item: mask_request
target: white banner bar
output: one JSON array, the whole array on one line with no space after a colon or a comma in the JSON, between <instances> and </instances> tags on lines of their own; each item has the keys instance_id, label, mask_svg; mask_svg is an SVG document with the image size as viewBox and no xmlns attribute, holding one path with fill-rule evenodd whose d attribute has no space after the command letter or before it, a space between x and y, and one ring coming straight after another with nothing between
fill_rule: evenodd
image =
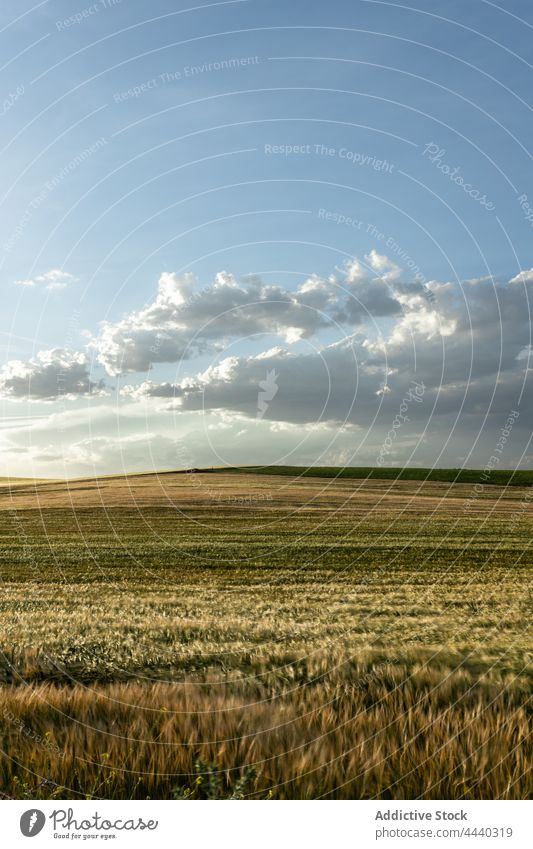
<instances>
[{"instance_id":1,"label":"white banner bar","mask_svg":"<svg viewBox=\"0 0 533 849\"><path fill-rule=\"evenodd\" d=\"M349 847L355 849L405 847L412 849L437 849L449 847L528 849L532 847L532 803L525 801L432 802L374 801L118 801L64 801L54 802L2 801L0 809L2 813L2 847L84 845L127 847L190 847L226 849L321 849L332 847Z\"/></svg>"}]
</instances>

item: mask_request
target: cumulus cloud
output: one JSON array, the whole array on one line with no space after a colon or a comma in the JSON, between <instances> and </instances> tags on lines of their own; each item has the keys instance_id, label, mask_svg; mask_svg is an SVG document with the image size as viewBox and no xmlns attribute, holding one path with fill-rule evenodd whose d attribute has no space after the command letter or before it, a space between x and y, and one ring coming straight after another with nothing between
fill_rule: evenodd
<instances>
[{"instance_id":1,"label":"cumulus cloud","mask_svg":"<svg viewBox=\"0 0 533 849\"><path fill-rule=\"evenodd\" d=\"M41 287L50 290L60 290L79 280L75 276L60 269L53 269L42 274L30 279L22 279L14 281L15 285L31 288L34 287Z\"/></svg>"},{"instance_id":2,"label":"cumulus cloud","mask_svg":"<svg viewBox=\"0 0 533 849\"><path fill-rule=\"evenodd\" d=\"M511 284L522 283L531 283L533 280L533 268L527 270L523 270L517 275L512 278L510 282Z\"/></svg>"},{"instance_id":3,"label":"cumulus cloud","mask_svg":"<svg viewBox=\"0 0 533 849\"><path fill-rule=\"evenodd\" d=\"M475 444L481 461L494 442L493 436L520 399L520 417L512 433L528 437L533 405L528 364L532 349L529 299L533 293L533 270L521 272L509 281L482 278L458 281L408 279L393 260L373 252L328 276L312 275L291 290L251 277L239 281L223 271L203 290L192 275L161 274L155 298L118 322L106 322L90 344L102 365L113 375L147 372L155 363L189 361L184 377L129 377L121 391L120 432L114 441L109 441L109 423L97 434L98 442L76 439L78 466L93 463L100 469L123 461L118 455L124 449L124 467L142 467L148 444L135 439L148 420L156 420L150 442L164 466L183 466L175 456L175 428L189 427L188 445L195 444L194 465L210 455L201 422L224 448L223 458L245 463L244 444L249 462L270 457L281 463L278 446L298 450L297 461L304 459L298 440L316 433L316 445L328 445L334 433L342 434L339 459L354 448L357 461L371 464L413 382L424 387L423 401L410 404L402 432L387 458L403 463L414 445L419 445L416 461L460 464ZM103 393L103 383L90 378L86 354L56 350L42 352L26 363L10 361L0 372L0 393L7 398L49 399ZM257 354L257 337L252 351L237 341L250 335L264 337L263 351ZM194 368L194 357L210 353L211 365ZM44 442L37 458L42 463L53 447ZM156 439L164 421L164 442ZM483 430L483 439L476 442L480 426Z\"/></svg>"},{"instance_id":4,"label":"cumulus cloud","mask_svg":"<svg viewBox=\"0 0 533 849\"><path fill-rule=\"evenodd\" d=\"M162 273L154 301L117 322L105 322L91 345L96 351L98 360L111 375L147 371L156 363L188 360L208 351L222 350L230 341L260 334L276 335L289 344L315 336L328 327L334 327L338 324L352 326L367 321L400 314L404 308L400 296L406 297L408 283L397 289L402 272L395 263L373 251L366 258L365 266L355 260L347 264L338 277L333 274L323 278L314 274L293 290L267 284L257 277L249 277L239 283L231 274L224 272L217 273L213 284L199 290L193 274Z\"/></svg>"},{"instance_id":5,"label":"cumulus cloud","mask_svg":"<svg viewBox=\"0 0 533 849\"><path fill-rule=\"evenodd\" d=\"M380 421L386 422L414 381L424 384L426 402L412 411L410 419L420 421L425 417L449 416L453 412L476 416L499 410L503 413L517 403L526 373L526 359L530 350L530 325L528 315L528 291L512 282L495 284L486 280L468 280L460 284L431 282L431 301L422 288L398 284L393 293L401 311L393 317L387 332L369 334L366 328L311 353L295 352L286 347L278 347L258 355L225 357L209 368L174 384L149 381L124 388L123 393L131 398L159 398L171 408L184 410L230 410L251 418L257 415L258 394L261 384L269 373L276 373L277 391L265 413L265 419L296 423L331 422L341 426L346 421L361 427L369 425L379 413ZM352 284L367 290L365 277L357 273ZM527 396L522 405L531 405Z\"/></svg>"},{"instance_id":6,"label":"cumulus cloud","mask_svg":"<svg viewBox=\"0 0 533 849\"><path fill-rule=\"evenodd\" d=\"M72 399L81 395L102 394L104 386L102 381L92 381L89 376L87 356L83 353L73 352L59 348L39 352L35 357L25 362L18 360L8 361L0 370L0 396L11 400L24 399L49 401L61 398Z\"/></svg>"},{"instance_id":7,"label":"cumulus cloud","mask_svg":"<svg viewBox=\"0 0 533 849\"><path fill-rule=\"evenodd\" d=\"M232 275L220 271L212 285L198 292L194 290L195 278L189 274L181 275L166 273L161 275L156 296L152 303L116 323L106 322L92 345L96 350L99 361L111 375L148 370L154 362L173 362L194 357L209 349L220 349L230 340L257 334L277 334L290 342L310 336L330 322L323 310L337 297L333 286L317 279L308 280L297 292L289 292L278 286L265 284L256 277L248 278L244 284L238 283Z\"/></svg>"}]
</instances>

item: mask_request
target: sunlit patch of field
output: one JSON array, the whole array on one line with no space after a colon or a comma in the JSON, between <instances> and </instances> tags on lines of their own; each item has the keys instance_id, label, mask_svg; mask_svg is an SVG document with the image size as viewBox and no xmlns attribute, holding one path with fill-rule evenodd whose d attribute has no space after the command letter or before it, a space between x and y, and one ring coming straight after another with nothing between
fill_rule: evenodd
<instances>
[{"instance_id":1,"label":"sunlit patch of field","mask_svg":"<svg viewBox=\"0 0 533 849\"><path fill-rule=\"evenodd\" d=\"M216 764L219 792L228 796L250 766L255 769L244 794L261 797L524 798L533 790L529 768L531 567L532 489L431 481L335 480L217 472L133 476L69 482L50 481L0 489L0 612L0 708L3 757L0 763L0 789L6 796L136 798L209 793L207 779L197 782L194 759Z\"/></svg>"},{"instance_id":2,"label":"sunlit patch of field","mask_svg":"<svg viewBox=\"0 0 533 849\"><path fill-rule=\"evenodd\" d=\"M14 486L32 486L45 484L51 482L47 479L20 478L14 477L0 477L0 490L4 493Z\"/></svg>"}]
</instances>

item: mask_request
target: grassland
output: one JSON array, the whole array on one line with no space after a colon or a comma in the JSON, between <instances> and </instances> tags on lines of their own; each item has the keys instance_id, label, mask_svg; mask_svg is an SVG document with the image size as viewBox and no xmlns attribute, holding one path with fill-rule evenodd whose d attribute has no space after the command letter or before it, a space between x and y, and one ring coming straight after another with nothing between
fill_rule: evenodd
<instances>
[{"instance_id":1,"label":"grassland","mask_svg":"<svg viewBox=\"0 0 533 849\"><path fill-rule=\"evenodd\" d=\"M533 510L533 490L523 486L504 487L428 481L304 477L233 471L229 472L127 476L85 481L0 484L0 642L1 792L10 798L129 798L234 795L258 798L525 798L531 795L531 670L529 665Z\"/></svg>"},{"instance_id":2,"label":"grassland","mask_svg":"<svg viewBox=\"0 0 533 849\"><path fill-rule=\"evenodd\" d=\"M231 467L225 470L229 472L288 476L293 477L310 477L361 480L394 480L429 481L504 486L533 486L533 470L478 469L419 468L413 467L306 467L277 465L275 466L253 466Z\"/></svg>"}]
</instances>

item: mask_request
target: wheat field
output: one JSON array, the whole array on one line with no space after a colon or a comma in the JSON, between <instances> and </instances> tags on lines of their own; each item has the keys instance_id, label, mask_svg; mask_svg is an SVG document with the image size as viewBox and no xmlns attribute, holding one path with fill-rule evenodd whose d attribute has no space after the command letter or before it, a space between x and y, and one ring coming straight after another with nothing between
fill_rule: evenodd
<instances>
[{"instance_id":1,"label":"wheat field","mask_svg":"<svg viewBox=\"0 0 533 849\"><path fill-rule=\"evenodd\" d=\"M220 471L139 475L66 482L0 482L0 610L0 702L1 732L0 792L7 798L528 798L531 794L531 675L530 658L532 489L525 486L502 487L440 482L304 478Z\"/></svg>"}]
</instances>

